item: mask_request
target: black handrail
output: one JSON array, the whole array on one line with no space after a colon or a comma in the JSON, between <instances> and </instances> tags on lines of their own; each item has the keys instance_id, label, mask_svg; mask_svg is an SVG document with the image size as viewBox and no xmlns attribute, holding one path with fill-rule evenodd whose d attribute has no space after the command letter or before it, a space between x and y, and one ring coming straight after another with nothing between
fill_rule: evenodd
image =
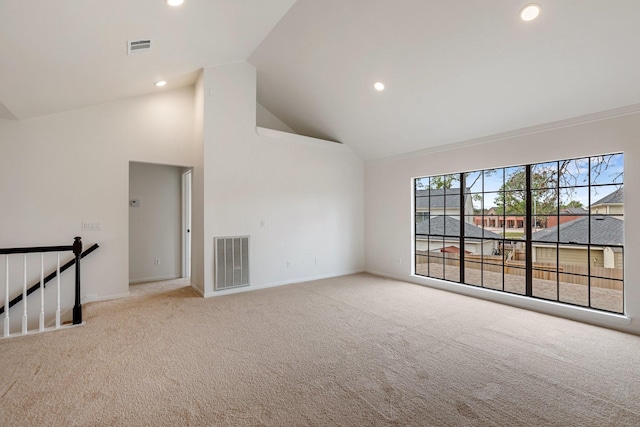
<instances>
[{"instance_id":1,"label":"black handrail","mask_svg":"<svg viewBox=\"0 0 640 427\"><path fill-rule=\"evenodd\" d=\"M80 237L75 237L73 245L67 246L34 247L22 248L0 249L0 255L5 254L31 253L54 252L73 251L75 258L66 263L60 267L60 274L74 265L76 266L75 291L75 304L73 310L73 324L78 324L82 323L82 311L80 301L80 260L94 251L100 246L96 243L82 253L82 243ZM43 279L43 287L46 288L46 284L57 276L57 269ZM41 283L37 282L27 290L27 297L41 287ZM8 310L23 299L22 293L9 302ZM0 307L0 314L4 313L6 306Z\"/></svg>"},{"instance_id":2,"label":"black handrail","mask_svg":"<svg viewBox=\"0 0 640 427\"><path fill-rule=\"evenodd\" d=\"M76 259L74 258L60 267L60 273L64 272L71 267L76 264ZM81 258L83 258L94 251L99 248L99 245L96 243L86 250L81 254ZM57 269L44 278L44 288L46 288L46 284L52 280L57 276ZM9 309L21 301L22 301L23 295L21 292L19 295L10 301L9 305ZM31 295L35 291L40 288L40 283L39 281L27 290L27 296ZM0 309L0 314L4 313L5 308L3 305Z\"/></svg>"},{"instance_id":3,"label":"black handrail","mask_svg":"<svg viewBox=\"0 0 640 427\"><path fill-rule=\"evenodd\" d=\"M68 246L58 246L36 247L12 248L4 249L0 249L0 255L15 254L35 253L50 252L58 252L73 251L73 244Z\"/></svg>"}]
</instances>

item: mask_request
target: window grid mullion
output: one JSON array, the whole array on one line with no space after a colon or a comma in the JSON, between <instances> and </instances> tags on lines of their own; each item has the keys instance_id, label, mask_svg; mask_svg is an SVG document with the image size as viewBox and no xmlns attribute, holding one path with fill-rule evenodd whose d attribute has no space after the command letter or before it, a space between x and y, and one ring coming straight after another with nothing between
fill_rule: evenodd
<instances>
[{"instance_id":1,"label":"window grid mullion","mask_svg":"<svg viewBox=\"0 0 640 427\"><path fill-rule=\"evenodd\" d=\"M525 172L526 177L525 180L526 193L525 198L525 252L526 250L525 259L526 264L525 266L526 270L525 275L526 279L525 290L525 295L530 297L533 296L533 273L532 269L533 265L532 258L532 229L531 225L532 203L531 178L531 165L526 165Z\"/></svg>"},{"instance_id":2,"label":"window grid mullion","mask_svg":"<svg viewBox=\"0 0 640 427\"><path fill-rule=\"evenodd\" d=\"M507 218L512 218L510 226L518 228L520 209L512 202L522 203L522 199L518 200L519 187L508 186L507 178L511 179L515 176L514 167L478 171L482 179L481 186L482 203L479 214L481 230L477 238L473 229L468 234L465 226L468 219L475 217L475 206L472 213L468 210L465 202L467 196L473 197L472 193L466 194L467 173L459 173L459 209L453 213L456 192L450 187L456 174L451 174L421 179L429 179L429 184L423 193L415 193L414 202L417 211L413 218L417 223L418 195L422 198L425 192L428 196L428 208L430 213L435 206L442 206L443 212L438 209L435 227L430 214L424 215L428 223L420 226L414 225L415 247L418 248L417 240L426 241L426 253L421 255L415 254L416 274L419 259L422 273L434 277L441 276L444 280L457 281L464 284L468 281L484 288L488 286L492 289L501 288L503 292L521 293L512 289L513 279L522 286L522 281L516 277L521 264L513 263L514 273L510 272L505 258L507 245L512 252L515 260L519 259L516 249L525 243L525 295L531 298L553 300L553 288L555 288L555 300L567 304L616 313L624 313L624 244L616 244L617 240L593 239L593 232L601 236L601 223L595 224L591 206L594 201L593 188L617 185L621 187L624 183L616 182L617 177L610 181L600 181L603 169L609 167L608 161L595 156L588 156L580 158L550 162L546 165L540 164L533 164L518 166L526 176L525 181L524 243L516 236L506 234ZM576 220L563 217L563 207L576 200L587 201L587 211L584 216L588 223L579 234L586 232L587 236L582 235L582 244L568 237L577 234L574 228L571 232L567 227L559 228L566 222ZM537 228L538 222L545 229L549 228L548 218L554 218L556 230L549 243L553 244L555 254L545 255L539 251L539 243L544 242L547 237L543 234L535 240L537 245L534 253L533 235L538 232ZM458 244L459 278L455 278L451 269L447 270L447 262L454 265L455 257L452 250L444 249L445 245L454 246L452 231L456 221L449 218L455 216L457 211L459 217ZM620 308L602 303L601 289L615 289L621 297ZM490 189L491 194L502 199L498 206L502 207L500 214L489 217L486 212L487 204L487 193ZM554 277L547 277L534 274L538 269L534 264L534 254L537 261L542 263L539 268L555 258ZM615 260L604 269L614 268L615 276L602 269L601 249L615 250ZM586 267L583 260L578 265L570 252L573 245L586 247ZM492 240L502 245L501 256L487 259L489 251L484 245ZM533 169L536 168L536 174L551 170L555 165L556 182L553 186L547 181L537 179ZM493 178L496 172L500 172L502 179L498 181L492 180L489 188L486 179L487 173ZM491 236L484 227L498 227L500 236ZM542 293L534 297L534 277L538 277L540 281L535 282ZM534 211L536 201L545 202L544 208L539 212ZM498 219L498 224L490 224L484 223L492 218ZM471 268L479 263L478 269L479 279L475 278L476 270ZM584 282L579 277L586 278L586 299L584 293ZM468 248L474 256L470 258L465 255ZM567 198L560 194L564 187L567 191ZM551 195L555 197L553 205L548 205ZM574 295L578 290L582 296L576 300ZM473 239L473 245L465 240L468 236ZM415 180L415 189L423 181ZM426 234L418 234L419 230L424 230L426 225ZM434 197L443 199L435 204ZM501 285L498 281L497 273L501 276ZM538 221L538 214L542 215L542 221ZM610 155L622 157L622 153ZM550 212L548 208L553 208L556 212ZM594 242L598 242L598 248L594 247ZM598 292L593 294L594 285ZM494 268L501 263L501 269ZM580 268L567 268L574 265ZM621 255L622 261L616 261ZM434 261L433 270L430 261ZM435 274L436 270L441 270L439 274ZM573 215L567 210L566 215ZM512 211L514 216L508 217ZM544 283L550 279L554 281ZM615 213L610 216L619 216Z\"/></svg>"}]
</instances>

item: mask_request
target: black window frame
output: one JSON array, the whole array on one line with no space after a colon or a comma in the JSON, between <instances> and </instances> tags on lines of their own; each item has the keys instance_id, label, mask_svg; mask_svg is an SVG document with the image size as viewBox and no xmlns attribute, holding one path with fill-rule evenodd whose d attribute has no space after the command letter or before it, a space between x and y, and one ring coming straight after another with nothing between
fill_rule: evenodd
<instances>
[{"instance_id":1,"label":"black window frame","mask_svg":"<svg viewBox=\"0 0 640 427\"><path fill-rule=\"evenodd\" d=\"M617 244L597 240L592 233L592 221L605 220L610 221L609 217L622 219L624 214L603 214L592 213L595 201L593 196L599 188L605 190L614 186L621 190L624 186L623 170L611 181L600 182L591 175L596 161L605 162L617 155L622 168L624 152L569 159L449 174L418 177L413 180L414 204L414 275L442 280L455 283L523 296L538 300L617 314L625 314L625 283L624 278L625 256L623 223L619 225L622 230L622 241ZM418 226L418 197L428 197L431 204L432 182L441 184L452 177L459 188L451 187L448 192L459 194L459 206L456 214L458 221L447 217L447 188L438 189L445 201L445 213L442 218L429 216L427 225ZM488 197L501 197L524 191L524 215L524 230L522 239L516 239L506 234L507 218L515 216L507 211L506 201L499 215L486 215ZM581 225L586 241L563 240L563 216L567 216L561 203L563 189L568 193L579 190L589 197L585 213L579 214L574 226ZM586 252L586 265L578 266L587 269L587 273L563 272L567 265L561 263L561 248ZM594 288L605 289L607 280L609 286L621 287L620 302L606 307L592 301ZM601 251L603 263L607 247L613 253L614 267L610 277L605 273L599 275L593 271L596 258L593 251ZM533 256L534 245L538 248L548 247L555 250L555 266L546 267L534 263ZM586 176L580 176L584 182L576 181L574 185L567 185L567 165L587 162L588 169ZM532 193L549 190L555 196L555 205L547 205L547 211L537 212ZM547 275L554 278L556 284L555 297L536 295L536 284ZM580 283L586 281L586 301L571 301L562 287ZM554 227L546 227L551 217L558 228L554 241L542 241L533 236L543 222L547 231ZM507 172L524 173L524 188L506 189ZM547 167L553 177L545 187L533 182L532 168L537 168L533 173L538 174L542 167ZM491 218L502 224L502 235L488 234L485 227L485 218ZM478 216L475 212L465 212L465 201L470 197L479 197L482 202ZM502 188L496 192L494 186L485 192L485 183L491 174L502 175ZM507 246L511 254L523 251L525 259L522 266L511 266L507 257ZM502 286L484 283L485 276L497 270L502 270ZM468 235L479 231L469 230L466 223L474 224L479 215L482 226L482 235ZM480 279L465 279L466 268L479 269ZM480 248L479 256L465 250L466 241ZM480 186L466 182L466 177L473 175L482 180ZM506 286L505 271L509 271L509 280L515 280L515 285ZM432 265L432 260L442 264L442 270ZM616 253L621 261L619 268L615 267ZM534 283L534 270L538 281ZM458 262L459 270L447 266L455 267ZM427 211L433 211L429 203ZM424 185L425 179L428 184L426 190ZM423 199L421 205L423 210L425 204Z\"/></svg>"}]
</instances>

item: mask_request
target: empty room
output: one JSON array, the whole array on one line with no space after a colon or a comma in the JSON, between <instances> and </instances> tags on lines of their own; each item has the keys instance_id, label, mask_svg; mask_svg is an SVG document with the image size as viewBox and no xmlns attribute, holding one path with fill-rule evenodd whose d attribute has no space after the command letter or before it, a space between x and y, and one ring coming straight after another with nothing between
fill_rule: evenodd
<instances>
[{"instance_id":1,"label":"empty room","mask_svg":"<svg viewBox=\"0 0 640 427\"><path fill-rule=\"evenodd\" d=\"M625 0L506 1L368 0L168 0L0 1L0 425L383 426L640 426L640 264L640 230L632 216L640 207L633 182L640 182L640 54L639 1Z\"/></svg>"}]
</instances>

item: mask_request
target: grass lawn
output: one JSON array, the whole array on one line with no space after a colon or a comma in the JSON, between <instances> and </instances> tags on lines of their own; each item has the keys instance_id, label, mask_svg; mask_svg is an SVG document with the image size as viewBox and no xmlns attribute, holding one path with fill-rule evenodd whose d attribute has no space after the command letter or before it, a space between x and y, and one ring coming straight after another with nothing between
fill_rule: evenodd
<instances>
[{"instance_id":1,"label":"grass lawn","mask_svg":"<svg viewBox=\"0 0 640 427\"><path fill-rule=\"evenodd\" d=\"M505 238L514 239L519 239L523 237L525 233L521 232L507 232L503 234Z\"/></svg>"}]
</instances>

